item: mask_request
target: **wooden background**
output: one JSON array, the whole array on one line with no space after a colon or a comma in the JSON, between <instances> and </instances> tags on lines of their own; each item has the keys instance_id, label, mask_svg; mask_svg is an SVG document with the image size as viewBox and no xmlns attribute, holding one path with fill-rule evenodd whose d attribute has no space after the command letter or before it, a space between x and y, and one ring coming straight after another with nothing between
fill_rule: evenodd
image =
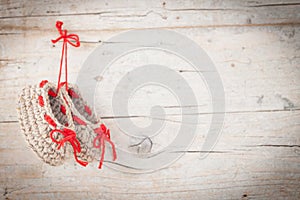
<instances>
[{"instance_id":1,"label":"wooden background","mask_svg":"<svg viewBox=\"0 0 300 200\"><path fill-rule=\"evenodd\" d=\"M0 106L0 199L143 199L300 199L300 193L300 69L300 1L259 0L205 1L201 0L175 1L87 1L19 1L1 0L0 7ZM226 114L222 134L215 148L206 159L199 159L202 137L201 132L185 155L167 168L150 173L134 174L105 167L100 171L96 169L97 162L83 169L71 160L61 167L51 167L41 162L27 146L23 136L20 132L15 109L17 95L25 84L37 84L42 78L56 81L61 45L52 45L49 40L57 37L57 32L54 26L56 20L63 20L66 28L80 36L82 46L76 50L72 49L69 61L71 82L75 82L78 71L93 50L114 35L126 30L157 28L173 30L184 35L193 40L205 50L217 67L224 85L226 100ZM109 99L103 107L102 113L105 121L113 129L114 116L110 115ZM191 71L180 68L179 72L183 74ZM113 73L108 73L104 79L114 77ZM200 112L199 115L205 122L206 116ZM197 85L197 81L192 79L190 84ZM117 145L125 145L117 140ZM140 98L138 104L144 101Z\"/></svg>"}]
</instances>

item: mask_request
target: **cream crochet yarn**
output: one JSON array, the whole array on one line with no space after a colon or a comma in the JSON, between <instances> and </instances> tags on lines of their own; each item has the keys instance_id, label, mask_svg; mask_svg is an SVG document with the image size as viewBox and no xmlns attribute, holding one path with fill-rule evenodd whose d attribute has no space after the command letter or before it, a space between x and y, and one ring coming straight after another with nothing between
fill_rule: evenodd
<instances>
[{"instance_id":1,"label":"cream crochet yarn","mask_svg":"<svg viewBox=\"0 0 300 200\"><path fill-rule=\"evenodd\" d=\"M96 156L100 154L100 150L93 147L93 141L97 135L94 131L95 128L99 127L100 120L91 110L86 101L82 97L77 86L72 84L68 83L68 91L66 91L65 87L62 88L63 94L71 111L73 118L78 139L81 144L81 153L77 155L81 159L88 162L92 162Z\"/></svg>"},{"instance_id":2,"label":"cream crochet yarn","mask_svg":"<svg viewBox=\"0 0 300 200\"><path fill-rule=\"evenodd\" d=\"M82 160L90 162L99 157L101 152L100 164L98 168L101 168L104 156L105 146L104 142L100 144L101 139L106 141L110 143L113 151L113 160L117 159L116 158L116 153L114 145L110 140L110 136L109 131L101 122L99 118L92 112L86 101L83 99L77 86L68 83L68 88L66 92L65 86L62 90L65 92L61 93L64 95L65 99L71 110L73 116L73 120L75 125L75 129L79 140L81 144L82 152L78 155ZM105 131L103 131L98 127L105 127Z\"/></svg>"},{"instance_id":3,"label":"cream crochet yarn","mask_svg":"<svg viewBox=\"0 0 300 200\"><path fill-rule=\"evenodd\" d=\"M22 132L23 132L29 145L43 161L53 166L60 165L69 157L73 149L75 158L80 164L85 166L87 163L78 160L76 155L80 150L80 145L76 138L75 128L70 110L66 109L67 105L63 98L62 93L59 91L56 95L56 86L48 81L43 81L39 84L25 87L22 91L19 97L17 110Z\"/></svg>"}]
</instances>

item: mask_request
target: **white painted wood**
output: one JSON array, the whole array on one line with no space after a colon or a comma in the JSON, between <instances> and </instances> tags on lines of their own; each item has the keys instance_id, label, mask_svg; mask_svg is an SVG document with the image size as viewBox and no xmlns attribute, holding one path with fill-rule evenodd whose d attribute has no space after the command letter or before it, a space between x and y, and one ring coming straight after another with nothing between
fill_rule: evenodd
<instances>
[{"instance_id":1,"label":"white painted wood","mask_svg":"<svg viewBox=\"0 0 300 200\"><path fill-rule=\"evenodd\" d=\"M284 2L275 0L260 1L196 1L132 1L124 3L117 1L90 2L76 1L53 2L43 1L0 1L0 104L0 193L4 199L158 199L300 199L300 165L299 161L300 149L300 108L300 58L300 28L299 1ZM42 79L48 79L56 82L61 43L54 46L49 42L58 36L54 26L56 19L64 21L67 29L79 35L82 43L81 47L76 49L70 48L69 61L70 81L74 83L81 66L93 50L113 36L125 30L160 28L170 29L182 34L193 40L206 51L214 63L222 79L226 97L226 115L221 137L214 149L205 159L200 159L200 151L211 120L211 103L206 92L197 95L199 112L190 114L200 115L196 139L186 154L167 168L147 174L134 174L127 172L120 172L107 167L99 171L96 162L86 168L81 167L71 160L61 167L50 167L40 161L30 149L20 132L15 109L17 94L25 84L37 83ZM111 107L110 97L113 91L107 84L117 84L121 76L126 70L121 67L107 72L97 87L102 93L97 98L100 112L104 118L104 122L111 128L116 145L127 149L131 141L123 140L114 124L114 117ZM119 65L143 64L144 60L156 56L157 60L166 65L170 65L189 81L190 86L196 90L205 89L196 73L191 71L189 66L173 63L164 56L144 53L125 58ZM180 107L176 107L172 98L163 98L163 91L154 92L150 89L151 94L166 107L167 117L166 127L174 131L180 122ZM134 123L142 125L149 123L149 106L141 95L137 94L130 112L141 117L131 118ZM168 143L170 135L166 134L156 138L152 151L157 150Z\"/></svg>"}]
</instances>

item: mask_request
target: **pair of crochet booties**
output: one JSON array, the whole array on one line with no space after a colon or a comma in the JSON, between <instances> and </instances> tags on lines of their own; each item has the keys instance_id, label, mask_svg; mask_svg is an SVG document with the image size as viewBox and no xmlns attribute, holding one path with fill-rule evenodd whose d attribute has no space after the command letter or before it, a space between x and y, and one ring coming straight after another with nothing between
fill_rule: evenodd
<instances>
[{"instance_id":1,"label":"pair of crochet booties","mask_svg":"<svg viewBox=\"0 0 300 200\"><path fill-rule=\"evenodd\" d=\"M111 146L114 161L116 158L116 152L114 144L110 139L110 132L91 110L82 97L77 87L67 83L62 83L57 87L53 84L47 81L43 81L39 84L25 87L21 92L18 103L18 114L21 128L30 146L43 161L54 166L60 165L73 154L75 159L80 165L85 166L90 162L100 157L100 161L99 168L101 168L103 163L105 150L105 142L108 142Z\"/></svg>"}]
</instances>

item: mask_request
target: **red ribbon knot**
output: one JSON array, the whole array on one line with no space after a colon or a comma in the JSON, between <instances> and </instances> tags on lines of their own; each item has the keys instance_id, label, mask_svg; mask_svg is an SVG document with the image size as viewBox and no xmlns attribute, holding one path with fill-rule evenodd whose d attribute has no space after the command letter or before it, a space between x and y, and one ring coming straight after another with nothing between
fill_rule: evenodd
<instances>
[{"instance_id":1,"label":"red ribbon knot","mask_svg":"<svg viewBox=\"0 0 300 200\"><path fill-rule=\"evenodd\" d=\"M50 133L50 138L51 138L53 142L57 143L58 145L57 149L59 149L67 142L68 142L72 145L73 149L74 156L76 161L83 166L85 166L89 163L79 160L76 154L81 152L81 148L80 143L77 138L76 135L76 133L72 130L65 128L63 130L57 129L52 130ZM63 135L64 136L61 140L57 140L53 137L53 133L54 133L57 132Z\"/></svg>"},{"instance_id":2,"label":"red ribbon knot","mask_svg":"<svg viewBox=\"0 0 300 200\"><path fill-rule=\"evenodd\" d=\"M75 34L69 34L68 36L67 31L68 30L62 30L62 28L63 22L59 21L56 22L56 27L60 35L61 36L54 40L51 40L53 44L54 44L60 40L61 40L62 38L64 43L68 43L73 46L75 47L79 47L80 45L79 36Z\"/></svg>"},{"instance_id":3,"label":"red ribbon knot","mask_svg":"<svg viewBox=\"0 0 300 200\"><path fill-rule=\"evenodd\" d=\"M111 140L110 139L110 130L106 128L107 127L103 124L101 124L99 128L94 129L94 132L98 134L97 135L94 140L93 143L94 147L96 148L100 148L101 150L101 156L98 168L100 169L102 166L104 160L105 148L105 141L106 141L111 145L113 152L113 161L115 161L117 156L116 153L115 146ZM98 145L97 143L98 141Z\"/></svg>"}]
</instances>

